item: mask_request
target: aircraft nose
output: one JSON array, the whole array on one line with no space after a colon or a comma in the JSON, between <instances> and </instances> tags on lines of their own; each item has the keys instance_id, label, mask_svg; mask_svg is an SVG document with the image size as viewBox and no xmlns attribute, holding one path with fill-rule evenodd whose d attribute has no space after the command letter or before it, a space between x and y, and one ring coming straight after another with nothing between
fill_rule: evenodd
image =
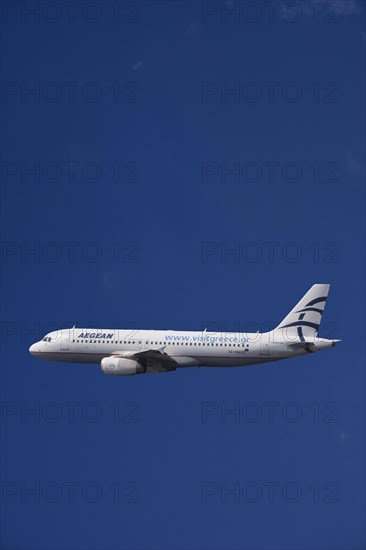
<instances>
[{"instance_id":1,"label":"aircraft nose","mask_svg":"<svg viewBox=\"0 0 366 550\"><path fill-rule=\"evenodd\" d=\"M37 344L32 344L29 348L29 352L32 356L35 352L36 354L37 348Z\"/></svg>"}]
</instances>

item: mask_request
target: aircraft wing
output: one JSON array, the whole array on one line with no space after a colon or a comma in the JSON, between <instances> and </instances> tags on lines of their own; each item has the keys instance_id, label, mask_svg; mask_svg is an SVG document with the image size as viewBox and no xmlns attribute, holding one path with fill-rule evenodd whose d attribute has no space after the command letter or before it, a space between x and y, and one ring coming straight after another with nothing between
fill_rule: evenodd
<instances>
[{"instance_id":1,"label":"aircraft wing","mask_svg":"<svg viewBox=\"0 0 366 550\"><path fill-rule=\"evenodd\" d=\"M113 354L113 356L121 357L135 360L142 365L147 373L158 373L163 372L172 371L176 370L178 363L164 351L164 348L157 350L146 350L139 352L125 352Z\"/></svg>"}]
</instances>

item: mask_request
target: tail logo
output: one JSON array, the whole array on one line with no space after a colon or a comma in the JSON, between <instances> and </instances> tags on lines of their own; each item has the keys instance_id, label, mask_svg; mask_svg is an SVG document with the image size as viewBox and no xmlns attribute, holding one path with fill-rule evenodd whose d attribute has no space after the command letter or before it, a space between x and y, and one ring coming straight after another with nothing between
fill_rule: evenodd
<instances>
[{"instance_id":1,"label":"tail logo","mask_svg":"<svg viewBox=\"0 0 366 550\"><path fill-rule=\"evenodd\" d=\"M303 327L309 327L314 329L317 335L319 329L320 323L323 312L322 309L311 307L315 304L325 302L328 297L320 297L310 301L304 308L296 312L300 314L298 320L298 321L284 325L283 329L284 328L293 327L298 327L297 332L300 340L305 342L303 331ZM303 320L307 312L315 312L319 314L320 318L319 323L310 322ZM312 353L312 351L308 345L304 348L308 353Z\"/></svg>"}]
</instances>

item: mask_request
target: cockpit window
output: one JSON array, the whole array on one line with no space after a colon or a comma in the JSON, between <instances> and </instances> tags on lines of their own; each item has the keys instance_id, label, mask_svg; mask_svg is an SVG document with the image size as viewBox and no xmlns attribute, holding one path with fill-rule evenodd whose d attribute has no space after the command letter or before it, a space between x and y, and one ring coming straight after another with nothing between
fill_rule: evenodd
<instances>
[{"instance_id":1,"label":"cockpit window","mask_svg":"<svg viewBox=\"0 0 366 550\"><path fill-rule=\"evenodd\" d=\"M48 341L49 342L51 342L51 338L49 336Z\"/></svg>"},{"instance_id":2,"label":"cockpit window","mask_svg":"<svg viewBox=\"0 0 366 550\"><path fill-rule=\"evenodd\" d=\"M42 339L44 340L42 341L45 341L46 343L47 339L46 337Z\"/></svg>"}]
</instances>

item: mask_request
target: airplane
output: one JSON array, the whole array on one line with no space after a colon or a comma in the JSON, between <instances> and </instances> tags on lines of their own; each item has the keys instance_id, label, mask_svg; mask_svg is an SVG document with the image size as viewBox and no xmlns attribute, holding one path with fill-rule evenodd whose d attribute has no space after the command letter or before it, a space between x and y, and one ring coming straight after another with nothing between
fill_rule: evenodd
<instances>
[{"instance_id":1,"label":"airplane","mask_svg":"<svg viewBox=\"0 0 366 550\"><path fill-rule=\"evenodd\" d=\"M216 333L207 331L135 330L126 330L83 328L74 327L51 332L40 341L30 346L29 351L33 356L47 360L77 363L100 363L102 372L108 375L132 375L173 371L181 367L225 367L244 366L280 360L308 354L334 347L339 340L331 340L317 337L329 290L330 284L314 284L298 303L276 328L268 332L260 333Z\"/></svg>"}]
</instances>

